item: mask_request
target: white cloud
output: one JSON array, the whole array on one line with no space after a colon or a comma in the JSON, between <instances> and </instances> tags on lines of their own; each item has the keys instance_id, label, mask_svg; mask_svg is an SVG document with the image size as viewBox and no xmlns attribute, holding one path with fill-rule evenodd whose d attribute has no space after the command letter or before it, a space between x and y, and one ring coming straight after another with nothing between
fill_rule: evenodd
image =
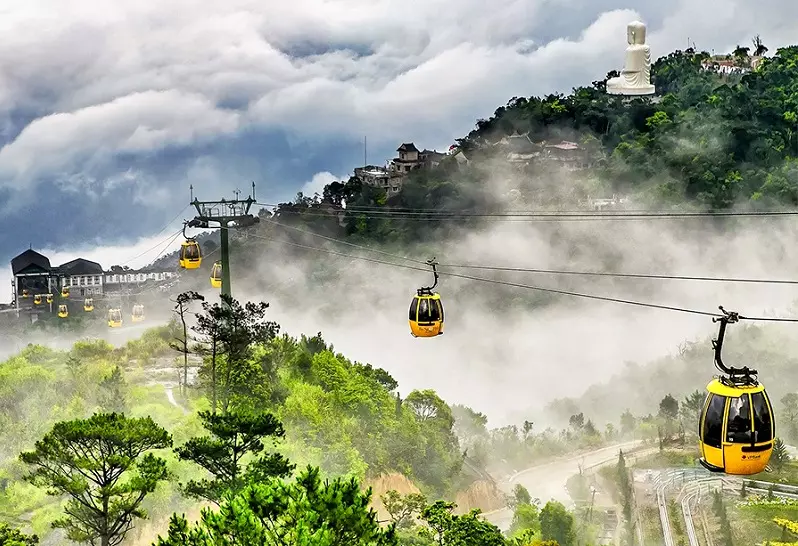
<instances>
[{"instance_id":1,"label":"white cloud","mask_svg":"<svg viewBox=\"0 0 798 546\"><path fill-rule=\"evenodd\" d=\"M573 86L586 84L622 66L626 23L633 18L662 19L648 30L654 58L685 45L688 38L702 48L725 50L759 33L772 50L792 40L798 29L798 4L781 0L767 0L754 4L736 0L668 3L668 16L661 18L662 4L648 1L637 2L636 11L622 9L612 0L508 0L499 7L487 0L427 1L419 9L402 0L343 0L333 3L311 0L266 5L255 0L238 0L214 4L192 0L167 3L145 0L108 3L95 0L18 0L4 4L0 26L5 41L0 56L0 113L37 112L36 119L0 151L0 170L4 184L31 189L38 176L87 177L109 165L118 152L151 152L170 146L188 146L244 129L277 127L306 138L369 135L375 146L413 139L426 147L445 147L510 97L569 90ZM552 20L571 37L554 39L546 34Z\"/></svg>"},{"instance_id":2,"label":"white cloud","mask_svg":"<svg viewBox=\"0 0 798 546\"><path fill-rule=\"evenodd\" d=\"M234 131L238 123L238 114L219 111L205 97L186 94L176 90L142 92L115 99L107 103L87 107L68 113L56 113L37 119L27 126L13 142L0 149L0 180L21 183L29 181L31 177L47 172L72 172L78 162L89 163L101 162L117 153L131 153L153 151L169 146L192 144L206 136Z\"/></svg>"},{"instance_id":3,"label":"white cloud","mask_svg":"<svg viewBox=\"0 0 798 546\"><path fill-rule=\"evenodd\" d=\"M348 180L349 176L336 176L329 172L328 171L316 173L311 180L305 183L300 190L304 196L312 197L317 193L321 196L325 186L335 181L344 181Z\"/></svg>"}]
</instances>

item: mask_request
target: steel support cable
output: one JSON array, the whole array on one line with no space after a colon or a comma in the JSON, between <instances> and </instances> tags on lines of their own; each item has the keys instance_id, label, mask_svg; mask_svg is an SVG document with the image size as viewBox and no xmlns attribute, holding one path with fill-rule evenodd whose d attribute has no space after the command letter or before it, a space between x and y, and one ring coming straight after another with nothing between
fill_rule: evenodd
<instances>
[{"instance_id":1,"label":"steel support cable","mask_svg":"<svg viewBox=\"0 0 798 546\"><path fill-rule=\"evenodd\" d=\"M596 276L626 278L653 279L662 280L680 280L745 283L797 285L798 280L741 278L650 274L636 274L546 269L514 267L508 267L462 264L450 264L442 263L438 267L460 269L476 269L497 271L586 276ZM340 239L323 235L307 230L265 218L265 222L301 233L366 251L381 254L389 257L414 263L426 265L426 261L424 261L353 243Z\"/></svg>"},{"instance_id":2,"label":"steel support cable","mask_svg":"<svg viewBox=\"0 0 798 546\"><path fill-rule=\"evenodd\" d=\"M124 265L143 256L159 247L168 239L169 239L167 246L171 244L177 237L182 231L182 228L173 233L168 236L151 247L135 256L118 265ZM158 258L164 252L162 251Z\"/></svg>"},{"instance_id":3,"label":"steel support cable","mask_svg":"<svg viewBox=\"0 0 798 546\"><path fill-rule=\"evenodd\" d=\"M441 264L438 266L459 269L473 269L497 271L539 273L546 274L589 276L601 276L608 277L671 280L707 281L716 282L752 283L765 284L781 284L794 285L798 284L798 279L793 280L787 279L767 279L699 276L648 274L639 274L604 272L541 269L516 267L505 267L463 264Z\"/></svg>"},{"instance_id":4,"label":"steel support cable","mask_svg":"<svg viewBox=\"0 0 798 546\"><path fill-rule=\"evenodd\" d=\"M159 235L171 225L190 205L187 205L180 211L156 233L153 237L157 237ZM164 241L161 241L149 249L130 259L118 265L124 265L142 256L156 248Z\"/></svg>"},{"instance_id":5,"label":"steel support cable","mask_svg":"<svg viewBox=\"0 0 798 546\"><path fill-rule=\"evenodd\" d=\"M776 211L696 211L692 212L660 211L633 212L629 211L606 212L574 211L550 211L488 212L429 210L410 210L402 211L397 209L375 208L371 210L361 210L354 208L344 208L337 212L348 212L359 213L364 212L375 217L390 216L399 218L406 217L411 218L416 216L436 217L443 217L449 219L468 217L537 218L569 219L573 218L580 219L610 218L615 219L684 218L760 217L789 217L798 215L798 210ZM259 202L255 205L276 208L280 205ZM287 213L306 214L306 211L281 210L280 213ZM330 215L319 210L322 216Z\"/></svg>"},{"instance_id":6,"label":"steel support cable","mask_svg":"<svg viewBox=\"0 0 798 546\"><path fill-rule=\"evenodd\" d=\"M526 223L535 222L577 222L610 221L667 220L700 220L704 219L737 218L792 218L792 213L788 216L780 216L739 213L721 216L715 215L698 215L692 216L670 215L637 216L625 215L539 215L470 215L466 214L454 215L438 215L426 213L422 216L409 216L394 214L374 214L355 211L348 211L358 218L369 219L396 220L426 222L437 222L459 220L480 219L493 221ZM331 212L315 211L296 211L284 210L280 211L280 215L293 215L305 217L332 218L338 212L347 213L346 209L338 211Z\"/></svg>"},{"instance_id":7,"label":"steel support cable","mask_svg":"<svg viewBox=\"0 0 798 546\"><path fill-rule=\"evenodd\" d=\"M533 286L525 284L447 272L439 272L440 276L445 276L512 287L521 288L562 295L649 308L673 311L712 317L723 317L720 313L696 310L687 308L641 302L630 300L563 290ZM429 272L429 268L397 263L344 253L303 244L252 234L251 236L260 239L337 256L418 271ZM798 318L750 317L739 315L739 320L762 321L798 322ZM226 226L220 229L231 229Z\"/></svg>"}]
</instances>

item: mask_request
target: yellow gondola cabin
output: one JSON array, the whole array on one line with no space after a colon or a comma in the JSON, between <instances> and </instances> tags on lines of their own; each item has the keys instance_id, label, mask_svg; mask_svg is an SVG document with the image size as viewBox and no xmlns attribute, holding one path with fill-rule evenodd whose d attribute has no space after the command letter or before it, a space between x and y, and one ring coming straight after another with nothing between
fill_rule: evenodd
<instances>
[{"instance_id":1,"label":"yellow gondola cabin","mask_svg":"<svg viewBox=\"0 0 798 546\"><path fill-rule=\"evenodd\" d=\"M443 334L444 320L444 313L442 301L439 294L432 292L438 282L438 274L436 268L437 264L433 259L426 262L433 267L434 283L431 287L425 287L417 289L417 295L412 299L409 311L409 323L411 334L415 337L421 337L425 338L434 337Z\"/></svg>"},{"instance_id":2,"label":"yellow gondola cabin","mask_svg":"<svg viewBox=\"0 0 798 546\"><path fill-rule=\"evenodd\" d=\"M222 264L220 260L214 263L210 277L210 283L213 288L221 288L222 284Z\"/></svg>"},{"instance_id":3,"label":"yellow gondola cabin","mask_svg":"<svg viewBox=\"0 0 798 546\"><path fill-rule=\"evenodd\" d=\"M108 312L108 326L112 328L116 328L121 327L123 322L121 310L117 308L118 309L110 309Z\"/></svg>"},{"instance_id":4,"label":"yellow gondola cabin","mask_svg":"<svg viewBox=\"0 0 798 546\"><path fill-rule=\"evenodd\" d=\"M85 312L92 312L94 309L94 305L93 298L85 298L83 307Z\"/></svg>"},{"instance_id":5,"label":"yellow gondola cabin","mask_svg":"<svg viewBox=\"0 0 798 546\"><path fill-rule=\"evenodd\" d=\"M33 301L35 305L38 305L42 303L42 296L38 294L34 296Z\"/></svg>"},{"instance_id":6,"label":"yellow gondola cabin","mask_svg":"<svg viewBox=\"0 0 798 546\"><path fill-rule=\"evenodd\" d=\"M202 258L199 244L194 239L188 239L182 243L179 256L179 264L182 269L196 269L201 266Z\"/></svg>"},{"instance_id":7,"label":"yellow gondola cabin","mask_svg":"<svg viewBox=\"0 0 798 546\"><path fill-rule=\"evenodd\" d=\"M724 384L719 379L715 379L706 386L709 393L705 401L700 428L702 463L706 468L734 475L749 475L759 473L765 470L772 452L775 428L772 416L772 408L764 386L760 384L755 386L741 387Z\"/></svg>"},{"instance_id":8,"label":"yellow gondola cabin","mask_svg":"<svg viewBox=\"0 0 798 546\"><path fill-rule=\"evenodd\" d=\"M58 307L58 316L61 318L67 318L69 315L68 308L66 304L60 304Z\"/></svg>"},{"instance_id":9,"label":"yellow gondola cabin","mask_svg":"<svg viewBox=\"0 0 798 546\"><path fill-rule=\"evenodd\" d=\"M757 371L749 368L729 368L722 362L721 353L726 324L739 321L739 314L732 312L727 312L721 307L723 314L718 320L721 324L717 341L713 341L715 352L715 365L724 374L713 380L707 385L708 394L703 405L699 426L699 445L701 452L700 463L710 471L736 475L753 475L767 470L775 439L775 418L765 387L756 380Z\"/></svg>"},{"instance_id":10,"label":"yellow gondola cabin","mask_svg":"<svg viewBox=\"0 0 798 546\"><path fill-rule=\"evenodd\" d=\"M61 290L61 297L64 298L68 298L70 294L70 288L66 286L63 286Z\"/></svg>"},{"instance_id":11,"label":"yellow gondola cabin","mask_svg":"<svg viewBox=\"0 0 798 546\"><path fill-rule=\"evenodd\" d=\"M135 304L132 309L132 322L136 323L141 322L145 319L144 308L143 304Z\"/></svg>"},{"instance_id":12,"label":"yellow gondola cabin","mask_svg":"<svg viewBox=\"0 0 798 546\"><path fill-rule=\"evenodd\" d=\"M46 301L49 305L50 304L53 302L53 295L51 294L47 294L46 297Z\"/></svg>"}]
</instances>

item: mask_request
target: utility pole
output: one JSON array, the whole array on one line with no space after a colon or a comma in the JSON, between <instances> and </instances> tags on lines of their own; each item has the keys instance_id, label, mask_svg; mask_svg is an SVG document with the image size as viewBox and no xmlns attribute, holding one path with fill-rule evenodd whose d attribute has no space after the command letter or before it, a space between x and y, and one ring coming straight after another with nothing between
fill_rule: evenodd
<instances>
[{"instance_id":1,"label":"utility pole","mask_svg":"<svg viewBox=\"0 0 798 546\"><path fill-rule=\"evenodd\" d=\"M199 201L195 198L189 203L195 207L197 214L194 219L188 222L188 227L208 228L210 222L217 222L221 228L220 237L222 272L222 283L220 291L221 295L232 296L229 260L229 236L228 231L231 227L240 228L246 228L258 223L260 219L248 213L255 200L255 183L252 181L252 193L246 200L240 200L236 190L236 199L232 200L221 199L217 201Z\"/></svg>"}]
</instances>

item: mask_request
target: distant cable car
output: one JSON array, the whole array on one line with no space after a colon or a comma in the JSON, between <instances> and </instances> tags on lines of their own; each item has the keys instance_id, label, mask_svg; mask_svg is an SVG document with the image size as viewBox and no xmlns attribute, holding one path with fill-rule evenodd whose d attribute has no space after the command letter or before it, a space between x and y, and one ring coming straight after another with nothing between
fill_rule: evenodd
<instances>
[{"instance_id":1,"label":"distant cable car","mask_svg":"<svg viewBox=\"0 0 798 546\"><path fill-rule=\"evenodd\" d=\"M67 318L69 315L68 308L66 304L60 304L58 307L58 316L61 318Z\"/></svg>"},{"instance_id":2,"label":"distant cable car","mask_svg":"<svg viewBox=\"0 0 798 546\"><path fill-rule=\"evenodd\" d=\"M23 289L21 294L22 298L28 298L30 294L28 289Z\"/></svg>"},{"instance_id":3,"label":"distant cable car","mask_svg":"<svg viewBox=\"0 0 798 546\"><path fill-rule=\"evenodd\" d=\"M83 307L85 312L91 312L95 309L94 308L93 298L85 298Z\"/></svg>"},{"instance_id":4,"label":"distant cable car","mask_svg":"<svg viewBox=\"0 0 798 546\"><path fill-rule=\"evenodd\" d=\"M33 300L35 305L38 305L42 303L42 297L40 294L36 294L38 295L35 295Z\"/></svg>"},{"instance_id":5,"label":"distant cable car","mask_svg":"<svg viewBox=\"0 0 798 546\"><path fill-rule=\"evenodd\" d=\"M187 236L185 231L186 229L186 224L183 225L183 233L185 240L181 245L179 257L179 266L184 269L198 269L201 265L202 259L200 247L196 240Z\"/></svg>"},{"instance_id":6,"label":"distant cable car","mask_svg":"<svg viewBox=\"0 0 798 546\"><path fill-rule=\"evenodd\" d=\"M444 318L444 313L442 301L439 294L432 292L438 282L439 277L436 268L437 264L434 258L426 262L433 267L434 283L431 287L422 287L417 290L417 294L412 300L409 311L409 322L411 333L414 337L434 337L443 334Z\"/></svg>"},{"instance_id":7,"label":"distant cable car","mask_svg":"<svg viewBox=\"0 0 798 546\"><path fill-rule=\"evenodd\" d=\"M61 290L61 297L64 298L68 298L70 294L70 289L68 286L64 286Z\"/></svg>"},{"instance_id":8,"label":"distant cable car","mask_svg":"<svg viewBox=\"0 0 798 546\"><path fill-rule=\"evenodd\" d=\"M132 322L136 323L141 322L145 319L144 308L143 304L135 304L132 309Z\"/></svg>"},{"instance_id":9,"label":"distant cable car","mask_svg":"<svg viewBox=\"0 0 798 546\"><path fill-rule=\"evenodd\" d=\"M213 266L212 271L210 277L210 283L213 288L221 288L222 284L222 265L221 261L216 261Z\"/></svg>"},{"instance_id":10,"label":"distant cable car","mask_svg":"<svg viewBox=\"0 0 798 546\"><path fill-rule=\"evenodd\" d=\"M108 314L108 326L112 328L116 328L121 327L123 322L121 310L117 308L109 309Z\"/></svg>"},{"instance_id":11,"label":"distant cable car","mask_svg":"<svg viewBox=\"0 0 798 546\"><path fill-rule=\"evenodd\" d=\"M46 297L46 301L49 305L50 304L53 302L53 294L47 294Z\"/></svg>"},{"instance_id":12,"label":"distant cable car","mask_svg":"<svg viewBox=\"0 0 798 546\"><path fill-rule=\"evenodd\" d=\"M727 324L739 321L738 313L726 311L720 306L723 316L712 321L720 321L718 339L713 341L716 367L725 374L711 381L707 386L708 393L702 411L699 426L701 457L699 461L707 470L734 475L753 475L769 469L767 465L771 456L775 439L775 421L772 407L764 386L756 380L757 370L747 368L729 368L722 362L721 351Z\"/></svg>"}]
</instances>

